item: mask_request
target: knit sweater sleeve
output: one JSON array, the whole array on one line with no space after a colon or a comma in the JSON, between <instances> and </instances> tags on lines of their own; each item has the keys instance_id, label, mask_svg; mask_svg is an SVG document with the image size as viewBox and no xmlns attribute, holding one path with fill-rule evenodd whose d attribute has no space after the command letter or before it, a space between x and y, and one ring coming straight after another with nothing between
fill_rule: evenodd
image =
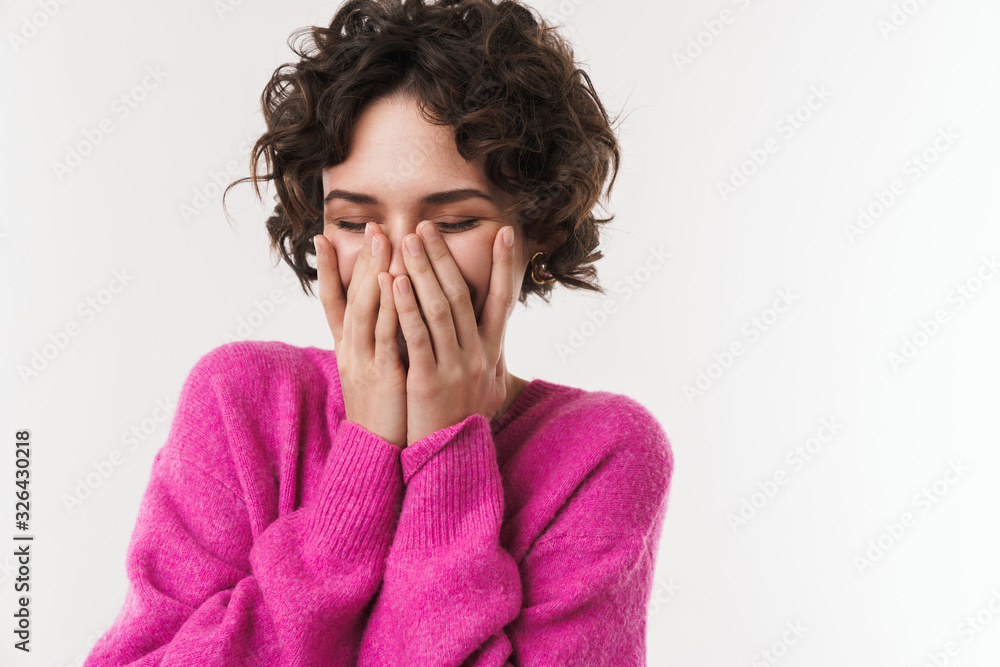
<instances>
[{"instance_id":1,"label":"knit sweater sleeve","mask_svg":"<svg viewBox=\"0 0 1000 667\"><path fill-rule=\"evenodd\" d=\"M381 580L402 493L399 449L353 422L339 421L320 479L318 492L302 505L271 522L254 538L245 497L220 460L196 460L197 452L225 451L235 435L229 414L253 407L226 400L202 361L185 383L168 440L155 458L127 552L126 565L129 584L123 608L88 656L83 667L148 666L298 665L335 666L355 664L366 617Z\"/></svg>"},{"instance_id":2,"label":"knit sweater sleeve","mask_svg":"<svg viewBox=\"0 0 1000 667\"><path fill-rule=\"evenodd\" d=\"M579 448L579 470L562 478L570 489L558 511L520 563L499 544L503 513L503 489L489 422L479 414L404 448L401 457L406 488L401 513L388 558L382 589L363 636L359 665L398 664L488 666L571 665L645 665L645 621L658 542L674 460L664 433L642 406L626 400L631 413L622 422L638 425L597 443L586 429L566 425L553 434L560 447ZM538 494L559 493L557 489L539 489Z\"/></svg>"},{"instance_id":3,"label":"knit sweater sleeve","mask_svg":"<svg viewBox=\"0 0 1000 667\"><path fill-rule=\"evenodd\" d=\"M525 586L520 614L507 629L513 645L512 666L527 667L556 664L597 666L646 665L646 619L658 549L673 471L673 450L660 424L644 406L625 396L611 394L612 400L591 414L597 421L563 428L561 446L581 448L579 471L565 478L572 489L542 534L536 539L520 564Z\"/></svg>"},{"instance_id":4,"label":"knit sweater sleeve","mask_svg":"<svg viewBox=\"0 0 1000 667\"><path fill-rule=\"evenodd\" d=\"M405 489L400 516L387 561L383 584L362 639L358 665L460 665L472 654L482 655L484 661L466 664L503 665L510 646L500 630L517 616L521 600L521 579L514 558L498 543L503 511L503 492L489 421L475 413L459 423L433 433L401 450L401 460Z\"/></svg>"}]
</instances>

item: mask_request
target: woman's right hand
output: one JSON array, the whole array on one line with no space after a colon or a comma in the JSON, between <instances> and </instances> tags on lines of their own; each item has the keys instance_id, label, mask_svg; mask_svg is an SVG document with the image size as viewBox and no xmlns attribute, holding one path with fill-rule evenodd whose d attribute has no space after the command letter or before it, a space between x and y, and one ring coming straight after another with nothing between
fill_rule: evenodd
<instances>
[{"instance_id":1,"label":"woman's right hand","mask_svg":"<svg viewBox=\"0 0 1000 667\"><path fill-rule=\"evenodd\" d=\"M375 224L366 223L365 242L356 260L346 297L341 282L337 256L333 244L323 235L314 236L317 257L318 291L334 341L336 359L346 411L346 418L401 448L406 446L406 373L397 348L397 314L392 299L392 277L387 271L390 261L390 243Z\"/></svg>"}]
</instances>

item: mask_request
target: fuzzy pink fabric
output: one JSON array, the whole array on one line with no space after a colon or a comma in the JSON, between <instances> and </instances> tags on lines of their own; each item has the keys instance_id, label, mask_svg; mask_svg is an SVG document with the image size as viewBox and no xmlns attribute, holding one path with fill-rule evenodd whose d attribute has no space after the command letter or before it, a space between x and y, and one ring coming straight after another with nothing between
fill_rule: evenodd
<instances>
[{"instance_id":1,"label":"fuzzy pink fabric","mask_svg":"<svg viewBox=\"0 0 1000 667\"><path fill-rule=\"evenodd\" d=\"M334 351L275 342L241 341L216 347L197 362L184 384L168 438L154 460L127 553L128 590L121 612L90 653L83 667L160 666L533 665L644 665L647 608L673 467L673 453L661 425L641 404L623 395L532 380L505 413L492 423L478 413L401 449L346 418Z\"/></svg>"}]
</instances>

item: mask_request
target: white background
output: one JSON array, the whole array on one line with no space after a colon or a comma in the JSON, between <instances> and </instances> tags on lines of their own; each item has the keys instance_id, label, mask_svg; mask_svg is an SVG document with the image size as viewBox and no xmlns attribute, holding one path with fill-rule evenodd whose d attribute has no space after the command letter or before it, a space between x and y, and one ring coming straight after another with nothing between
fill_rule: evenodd
<instances>
[{"instance_id":1,"label":"white background","mask_svg":"<svg viewBox=\"0 0 1000 667\"><path fill-rule=\"evenodd\" d=\"M662 423L677 457L647 626L649 665L765 665L767 649L784 665L924 665L930 654L960 667L998 665L1000 593L998 390L1000 280L983 260L1000 260L997 193L1000 102L1000 5L990 0L676 1L653 3L568 0L532 4L562 25L612 114L621 115L624 164L608 207L616 216L604 240L600 276L617 311L594 321L603 299L558 289L552 305L518 306L509 325L507 355L512 373L574 386L626 393L647 406ZM0 574L4 665L77 666L119 611L126 591L125 554L154 455L167 436L172 406L193 363L249 320L251 338L333 347L318 300L304 296L284 266L272 270L264 227L272 192L260 206L242 185L228 201L234 224L226 222L212 177L234 159L240 171L220 176L220 183L245 175L249 144L262 129L258 95L275 67L294 58L285 41L297 26L328 23L338 4L245 0L222 12L211 2L72 1L43 11L38 1L6 0L0 8L0 46L2 369L0 380L0 463L4 524ZM12 649L13 439L20 428L32 429L33 653L27 658ZM55 170L107 117L115 126L68 174ZM114 100L141 85L148 67L167 73L123 119ZM123 460L72 509L65 502L117 449ZM55 353L35 375L20 374L46 345ZM861 206L881 214L850 235ZM117 271L132 277L120 293L105 292ZM671 255L665 265L648 271L653 247ZM131 451L121 438L133 427L146 431ZM79 304L113 295L91 318ZM58 350L53 342L74 322L80 329ZM813 445L809 461L794 464L794 449ZM896 179L902 190L886 208L878 209ZM770 310L782 291L792 296L781 314ZM726 360L724 352L738 341L742 353ZM703 374L700 394L684 393ZM203 208L185 220L183 207Z\"/></svg>"}]
</instances>

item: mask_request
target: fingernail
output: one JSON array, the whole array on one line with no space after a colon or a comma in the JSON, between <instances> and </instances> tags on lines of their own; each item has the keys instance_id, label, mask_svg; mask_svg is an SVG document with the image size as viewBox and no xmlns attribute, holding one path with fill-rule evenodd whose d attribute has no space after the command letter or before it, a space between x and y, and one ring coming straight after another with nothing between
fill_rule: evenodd
<instances>
[{"instance_id":1,"label":"fingernail","mask_svg":"<svg viewBox=\"0 0 1000 667\"><path fill-rule=\"evenodd\" d=\"M409 283L407 278L403 277L398 281L398 288L401 294L407 294L410 292L410 288Z\"/></svg>"},{"instance_id":2,"label":"fingernail","mask_svg":"<svg viewBox=\"0 0 1000 667\"><path fill-rule=\"evenodd\" d=\"M321 252L320 245L317 240L318 235L317 235L313 237L314 251L316 252L317 256L319 256Z\"/></svg>"},{"instance_id":3,"label":"fingernail","mask_svg":"<svg viewBox=\"0 0 1000 667\"><path fill-rule=\"evenodd\" d=\"M423 238L429 241L436 239L438 236L435 226L432 222L425 221L418 227L418 231Z\"/></svg>"},{"instance_id":4,"label":"fingernail","mask_svg":"<svg viewBox=\"0 0 1000 667\"><path fill-rule=\"evenodd\" d=\"M414 237L408 237L406 240L406 245L408 250L411 255L416 256L420 255L420 242L418 238Z\"/></svg>"},{"instance_id":5,"label":"fingernail","mask_svg":"<svg viewBox=\"0 0 1000 667\"><path fill-rule=\"evenodd\" d=\"M365 242L368 243L372 241L373 236L373 232L372 223L368 222L365 226Z\"/></svg>"},{"instance_id":6,"label":"fingernail","mask_svg":"<svg viewBox=\"0 0 1000 667\"><path fill-rule=\"evenodd\" d=\"M513 227L508 226L502 231L503 237L503 241L505 245L509 248L513 246L514 238Z\"/></svg>"},{"instance_id":7,"label":"fingernail","mask_svg":"<svg viewBox=\"0 0 1000 667\"><path fill-rule=\"evenodd\" d=\"M372 252L379 252L381 247L381 240L377 237L372 238Z\"/></svg>"}]
</instances>

